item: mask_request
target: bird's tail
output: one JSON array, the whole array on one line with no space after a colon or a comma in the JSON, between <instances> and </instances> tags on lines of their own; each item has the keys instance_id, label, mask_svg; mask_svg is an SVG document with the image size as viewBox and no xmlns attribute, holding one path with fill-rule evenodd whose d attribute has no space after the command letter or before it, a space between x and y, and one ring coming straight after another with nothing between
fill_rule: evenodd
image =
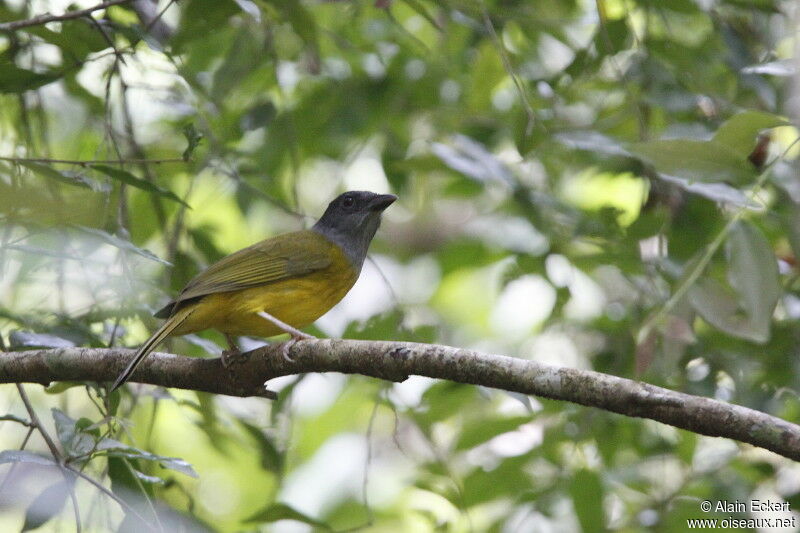
<instances>
[{"instance_id":1,"label":"bird's tail","mask_svg":"<svg viewBox=\"0 0 800 533\"><path fill-rule=\"evenodd\" d=\"M194 310L191 306L180 310L168 319L136 352L133 358L126 368L118 377L110 390L114 391L127 381L138 366L147 355L177 328L191 315Z\"/></svg>"}]
</instances>

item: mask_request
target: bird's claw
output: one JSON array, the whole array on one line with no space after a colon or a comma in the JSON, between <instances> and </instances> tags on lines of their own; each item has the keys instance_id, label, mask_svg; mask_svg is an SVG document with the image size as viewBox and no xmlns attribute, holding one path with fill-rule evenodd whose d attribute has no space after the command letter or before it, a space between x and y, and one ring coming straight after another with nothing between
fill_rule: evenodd
<instances>
[{"instance_id":1,"label":"bird's claw","mask_svg":"<svg viewBox=\"0 0 800 533\"><path fill-rule=\"evenodd\" d=\"M296 361L290 357L289 353L292 347L299 341L303 340L318 339L315 336L303 333L302 335L294 335L288 340L283 343L282 344L281 350L283 358L288 362L293 363Z\"/></svg>"},{"instance_id":2,"label":"bird's claw","mask_svg":"<svg viewBox=\"0 0 800 533\"><path fill-rule=\"evenodd\" d=\"M232 365L237 358L241 355L241 351L237 349L228 349L223 351L220 358L222 363L223 367L228 368Z\"/></svg>"}]
</instances>

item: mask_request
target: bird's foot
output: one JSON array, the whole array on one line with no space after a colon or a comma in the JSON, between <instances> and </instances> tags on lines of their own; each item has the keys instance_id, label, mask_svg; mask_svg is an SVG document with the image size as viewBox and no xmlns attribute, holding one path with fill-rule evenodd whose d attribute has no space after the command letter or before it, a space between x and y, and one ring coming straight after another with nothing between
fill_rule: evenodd
<instances>
[{"instance_id":1,"label":"bird's foot","mask_svg":"<svg viewBox=\"0 0 800 533\"><path fill-rule=\"evenodd\" d=\"M293 346L296 343L301 340L316 339L313 335L309 335L278 319L265 311L256 313L261 317L270 322L285 332L291 335L290 339L282 344L282 354L284 359L289 362L295 362L289 355L289 351Z\"/></svg>"},{"instance_id":2,"label":"bird's foot","mask_svg":"<svg viewBox=\"0 0 800 533\"><path fill-rule=\"evenodd\" d=\"M229 346L229 349L223 351L221 355L221 360L223 367L228 368L231 366L238 357L242 355L242 353L236 342L235 338L232 334L225 333L224 335Z\"/></svg>"},{"instance_id":3,"label":"bird's foot","mask_svg":"<svg viewBox=\"0 0 800 533\"><path fill-rule=\"evenodd\" d=\"M221 354L221 360L223 367L228 368L243 354L238 348L234 349L223 350Z\"/></svg>"},{"instance_id":4,"label":"bird's foot","mask_svg":"<svg viewBox=\"0 0 800 533\"><path fill-rule=\"evenodd\" d=\"M289 353L292 347L299 341L303 340L318 339L315 336L298 331L295 332L300 334L292 334L290 339L282 343L281 348L282 355L285 360L291 363L294 363L294 360L290 357Z\"/></svg>"}]
</instances>

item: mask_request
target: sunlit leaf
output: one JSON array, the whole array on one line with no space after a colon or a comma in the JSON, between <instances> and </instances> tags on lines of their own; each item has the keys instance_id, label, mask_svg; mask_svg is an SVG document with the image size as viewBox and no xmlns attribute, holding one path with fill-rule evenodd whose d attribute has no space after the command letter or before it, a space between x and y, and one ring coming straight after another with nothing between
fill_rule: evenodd
<instances>
[{"instance_id":1,"label":"sunlit leaf","mask_svg":"<svg viewBox=\"0 0 800 533\"><path fill-rule=\"evenodd\" d=\"M758 111L748 111L738 114L724 122L718 129L713 138L714 142L725 145L736 153L743 154L749 154L755 145L757 135L760 131L789 124L787 120L774 114Z\"/></svg>"},{"instance_id":2,"label":"sunlit leaf","mask_svg":"<svg viewBox=\"0 0 800 533\"><path fill-rule=\"evenodd\" d=\"M794 61L786 59L788 60L782 60L774 61L748 66L741 69L741 72L745 74L761 74L782 77L787 77L794 76L797 70Z\"/></svg>"},{"instance_id":3,"label":"sunlit leaf","mask_svg":"<svg viewBox=\"0 0 800 533\"><path fill-rule=\"evenodd\" d=\"M477 419L465 424L461 431L461 434L455 446L456 450L468 449L478 445L496 436L513 430L525 423L530 422L531 418L527 416L522 416L518 417L490 419Z\"/></svg>"},{"instance_id":4,"label":"sunlit leaf","mask_svg":"<svg viewBox=\"0 0 800 533\"><path fill-rule=\"evenodd\" d=\"M696 182L683 178L663 174L659 174L659 178L665 181L675 185L687 191L720 203L756 210L763 210L764 206L752 200L745 193L738 189L725 183L710 183Z\"/></svg>"},{"instance_id":5,"label":"sunlit leaf","mask_svg":"<svg viewBox=\"0 0 800 533\"><path fill-rule=\"evenodd\" d=\"M607 136L595 131L574 131L556 134L554 138L566 146L571 148L596 152L610 155L625 156L631 156L630 152L623 147L622 144Z\"/></svg>"},{"instance_id":6,"label":"sunlit leaf","mask_svg":"<svg viewBox=\"0 0 800 533\"><path fill-rule=\"evenodd\" d=\"M165 485L165 480L159 477L147 475L139 471L134 469L133 473L136 478L142 482L154 485Z\"/></svg>"},{"instance_id":7,"label":"sunlit leaf","mask_svg":"<svg viewBox=\"0 0 800 533\"><path fill-rule=\"evenodd\" d=\"M328 531L332 528L323 522L308 516L300 512L288 505L281 503L275 503L255 513L244 520L246 522L258 522L269 523L281 520L291 520L307 524L324 531Z\"/></svg>"},{"instance_id":8,"label":"sunlit leaf","mask_svg":"<svg viewBox=\"0 0 800 533\"><path fill-rule=\"evenodd\" d=\"M431 147L432 152L448 166L458 172L481 182L492 181L500 181L509 183L513 180L506 166L487 150L485 146L464 135L455 135L448 144L434 143Z\"/></svg>"},{"instance_id":9,"label":"sunlit leaf","mask_svg":"<svg viewBox=\"0 0 800 533\"><path fill-rule=\"evenodd\" d=\"M653 165L659 173L676 176L690 181L713 182L721 181L739 184L751 181L756 175L756 171L746 158L750 150L740 154L726 145L713 141L700 141L684 139L674 139L637 143L630 146L629 150Z\"/></svg>"}]
</instances>

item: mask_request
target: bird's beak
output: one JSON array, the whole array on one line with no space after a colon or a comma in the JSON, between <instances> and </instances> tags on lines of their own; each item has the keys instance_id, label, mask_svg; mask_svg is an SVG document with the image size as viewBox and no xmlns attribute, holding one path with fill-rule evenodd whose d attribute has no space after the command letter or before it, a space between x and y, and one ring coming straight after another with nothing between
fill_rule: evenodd
<instances>
[{"instance_id":1,"label":"bird's beak","mask_svg":"<svg viewBox=\"0 0 800 533\"><path fill-rule=\"evenodd\" d=\"M378 195L370 201L369 207L370 211L375 211L380 212L386 209L390 205L397 200L397 196L390 194L384 194L382 195Z\"/></svg>"}]
</instances>

